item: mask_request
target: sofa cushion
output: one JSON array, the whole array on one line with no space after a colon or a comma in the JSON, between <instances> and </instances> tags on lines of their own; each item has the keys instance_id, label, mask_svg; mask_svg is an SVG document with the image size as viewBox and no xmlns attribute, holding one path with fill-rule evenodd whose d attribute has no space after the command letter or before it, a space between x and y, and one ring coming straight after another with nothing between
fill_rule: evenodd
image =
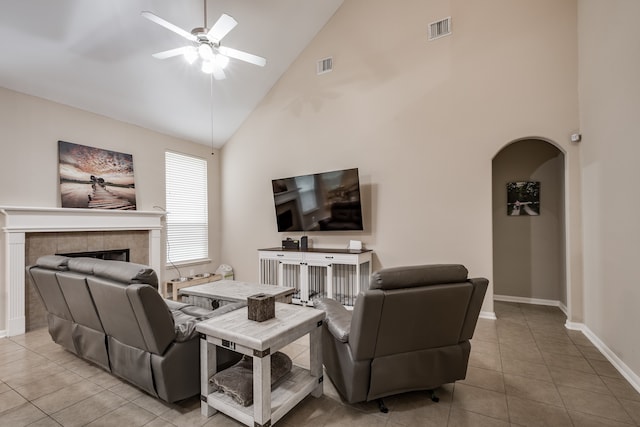
<instances>
[{"instance_id":1,"label":"sofa cushion","mask_svg":"<svg viewBox=\"0 0 640 427\"><path fill-rule=\"evenodd\" d=\"M78 273L83 274L93 275L94 271L94 267L96 263L104 261L96 258L88 257L74 257L69 259L68 266L69 264L69 269Z\"/></svg>"},{"instance_id":2,"label":"sofa cushion","mask_svg":"<svg viewBox=\"0 0 640 427\"><path fill-rule=\"evenodd\" d=\"M94 274L102 277L120 282L131 283L139 283L148 284L158 290L158 279L154 270L148 266L121 261L110 261L103 263L96 263L94 267Z\"/></svg>"},{"instance_id":3,"label":"sofa cushion","mask_svg":"<svg viewBox=\"0 0 640 427\"><path fill-rule=\"evenodd\" d=\"M64 256L54 255L43 256L38 258L36 264L41 267L58 270L65 271L63 270L68 270L68 262L70 258Z\"/></svg>"},{"instance_id":4,"label":"sofa cushion","mask_svg":"<svg viewBox=\"0 0 640 427\"><path fill-rule=\"evenodd\" d=\"M372 274L370 284L370 289L376 289L387 290L413 287L466 282L468 275L468 271L463 265L455 264L435 264L433 265L421 265L390 268L380 270Z\"/></svg>"}]
</instances>

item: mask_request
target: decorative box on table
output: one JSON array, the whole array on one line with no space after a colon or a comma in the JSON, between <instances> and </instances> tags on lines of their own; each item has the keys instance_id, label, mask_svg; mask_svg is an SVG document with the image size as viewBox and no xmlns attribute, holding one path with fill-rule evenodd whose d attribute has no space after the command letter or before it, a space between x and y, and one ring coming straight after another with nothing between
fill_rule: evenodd
<instances>
[{"instance_id":1,"label":"decorative box on table","mask_svg":"<svg viewBox=\"0 0 640 427\"><path fill-rule=\"evenodd\" d=\"M248 308L248 319L261 322L275 317L275 296L261 293L255 295L249 296L247 300Z\"/></svg>"}]
</instances>

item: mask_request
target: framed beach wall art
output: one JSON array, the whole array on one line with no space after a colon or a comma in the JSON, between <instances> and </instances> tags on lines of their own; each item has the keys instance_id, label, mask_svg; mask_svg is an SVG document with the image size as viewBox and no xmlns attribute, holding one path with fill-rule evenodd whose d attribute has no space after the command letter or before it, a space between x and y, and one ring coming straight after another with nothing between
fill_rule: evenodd
<instances>
[{"instance_id":1,"label":"framed beach wall art","mask_svg":"<svg viewBox=\"0 0 640 427\"><path fill-rule=\"evenodd\" d=\"M136 201L133 162L132 155L62 141L58 141L61 208L117 209L122 210L136 210Z\"/></svg>"},{"instance_id":2,"label":"framed beach wall art","mask_svg":"<svg viewBox=\"0 0 640 427\"><path fill-rule=\"evenodd\" d=\"M540 215L540 182L534 181L519 181L517 182L511 182L507 183L507 214L510 216L536 216Z\"/></svg>"}]
</instances>

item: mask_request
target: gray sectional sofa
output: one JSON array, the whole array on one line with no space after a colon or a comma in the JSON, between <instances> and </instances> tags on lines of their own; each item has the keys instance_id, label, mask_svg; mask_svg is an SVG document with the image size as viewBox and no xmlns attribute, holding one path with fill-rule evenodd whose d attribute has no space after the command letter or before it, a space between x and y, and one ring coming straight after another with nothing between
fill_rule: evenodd
<instances>
[{"instance_id":1,"label":"gray sectional sofa","mask_svg":"<svg viewBox=\"0 0 640 427\"><path fill-rule=\"evenodd\" d=\"M119 261L109 261L91 258L71 258L52 255L39 258L36 265L27 267L28 276L41 298L47 311L49 332L53 340L68 350L164 401L173 402L198 394L200 390L199 361L199 338L194 326L200 321L226 313L245 304L230 304L213 311L190 305L163 299L157 291L158 281L156 273L147 266ZM240 354L219 348L217 355L218 371L226 368L239 360Z\"/></svg>"}]
</instances>

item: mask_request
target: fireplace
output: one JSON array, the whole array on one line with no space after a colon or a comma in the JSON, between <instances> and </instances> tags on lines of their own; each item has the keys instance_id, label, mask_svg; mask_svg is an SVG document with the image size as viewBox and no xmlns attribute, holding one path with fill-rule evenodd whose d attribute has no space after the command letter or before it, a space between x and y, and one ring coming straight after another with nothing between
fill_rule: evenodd
<instances>
[{"instance_id":1,"label":"fireplace","mask_svg":"<svg viewBox=\"0 0 640 427\"><path fill-rule=\"evenodd\" d=\"M90 231L25 233L25 265L34 265L39 257L52 254L76 257L86 256L104 259L112 259L135 262L141 264L149 264L149 232L145 230L127 231ZM37 292L31 285L27 276L25 276L25 331L29 331L43 327L47 325L46 310Z\"/></svg>"},{"instance_id":2,"label":"fireplace","mask_svg":"<svg viewBox=\"0 0 640 427\"><path fill-rule=\"evenodd\" d=\"M40 251L42 255L57 253L80 252L100 250L108 250L126 247L131 249L131 262L150 265L163 281L163 266L161 254L161 236L163 212L149 211L128 211L88 209L14 207L0 207L0 336L11 336L23 334L26 330L25 295L30 286L26 286L25 267L35 261Z\"/></svg>"},{"instance_id":3,"label":"fireplace","mask_svg":"<svg viewBox=\"0 0 640 427\"><path fill-rule=\"evenodd\" d=\"M80 252L58 253L55 254L61 256L74 257L84 257L95 258L105 260L113 260L129 262L130 260L130 248L123 248L125 249L101 250L97 250Z\"/></svg>"}]
</instances>

